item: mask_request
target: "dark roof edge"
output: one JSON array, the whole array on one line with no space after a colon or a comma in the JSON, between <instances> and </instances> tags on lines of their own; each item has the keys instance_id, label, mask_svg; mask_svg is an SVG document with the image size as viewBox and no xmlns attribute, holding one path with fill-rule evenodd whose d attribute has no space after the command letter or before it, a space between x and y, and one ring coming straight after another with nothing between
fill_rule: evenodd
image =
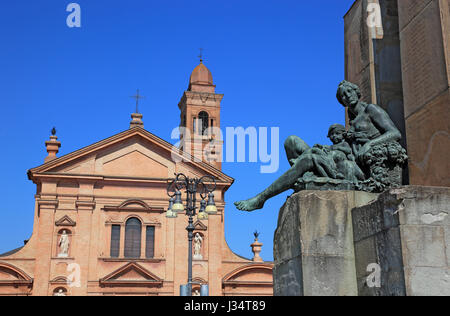
<instances>
[{"instance_id":1,"label":"dark roof edge","mask_svg":"<svg viewBox=\"0 0 450 316\"><path fill-rule=\"evenodd\" d=\"M21 247L16 249L15 249L2 254L0 254L0 258L3 257L7 257L12 255L18 252L24 248L25 247Z\"/></svg>"}]
</instances>

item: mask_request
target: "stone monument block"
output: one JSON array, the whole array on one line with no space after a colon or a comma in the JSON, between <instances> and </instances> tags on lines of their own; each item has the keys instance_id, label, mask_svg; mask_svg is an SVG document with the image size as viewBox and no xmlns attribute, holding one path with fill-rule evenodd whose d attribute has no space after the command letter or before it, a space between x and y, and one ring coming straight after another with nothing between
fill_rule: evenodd
<instances>
[{"instance_id":1,"label":"stone monument block","mask_svg":"<svg viewBox=\"0 0 450 316\"><path fill-rule=\"evenodd\" d=\"M440 12L439 1L432 1L400 31L400 39L402 54L403 86L405 110L405 117L407 118L415 112L448 89L449 83L447 76L447 70L442 26L440 16ZM403 7L406 4L401 4L399 10L403 13Z\"/></svg>"},{"instance_id":2,"label":"stone monument block","mask_svg":"<svg viewBox=\"0 0 450 316\"><path fill-rule=\"evenodd\" d=\"M354 191L302 191L291 196L281 208L274 240L274 294L280 296L421 296L450 295L450 188L440 187L405 186L377 194Z\"/></svg>"},{"instance_id":3,"label":"stone monument block","mask_svg":"<svg viewBox=\"0 0 450 316\"><path fill-rule=\"evenodd\" d=\"M406 128L409 136L408 143L409 167L412 175L411 184L415 185L419 184L429 186L440 184L440 186L445 186L450 187L450 161L448 158L450 155L450 113L449 109L450 99L450 92L447 91L412 115L406 120Z\"/></svg>"},{"instance_id":4,"label":"stone monument block","mask_svg":"<svg viewBox=\"0 0 450 316\"><path fill-rule=\"evenodd\" d=\"M274 256L275 260L274 273L274 295L303 296L358 296L356 277L351 210L356 207L366 204L375 199L377 194L352 191L302 191L291 196L280 210L277 229L275 233L274 244Z\"/></svg>"},{"instance_id":5,"label":"stone monument block","mask_svg":"<svg viewBox=\"0 0 450 316\"><path fill-rule=\"evenodd\" d=\"M448 159L450 148L449 102L450 70L449 63L450 49L450 4L448 0L376 0L380 7L383 36L373 37L365 22L368 16L367 5L372 0L356 0L344 18L345 26L346 80L360 84L363 101L375 103L385 109L403 136L401 145L408 148L409 170L403 172L403 184L429 186L450 186L450 171Z\"/></svg>"},{"instance_id":6,"label":"stone monument block","mask_svg":"<svg viewBox=\"0 0 450 316\"><path fill-rule=\"evenodd\" d=\"M398 6L402 13L399 20L400 24L400 28L404 29L403 28L416 16L425 8L432 2L436 0L409 0L407 1L398 1Z\"/></svg>"},{"instance_id":7,"label":"stone monument block","mask_svg":"<svg viewBox=\"0 0 450 316\"><path fill-rule=\"evenodd\" d=\"M410 296L439 295L450 295L450 267L448 258L450 254L450 188L408 186L391 190L380 195L376 201L367 205L354 209L352 213L354 234L356 267L357 273L359 295L406 295ZM367 283L368 273L367 267L374 263L379 265L381 270L380 276L381 280L379 287L370 287Z\"/></svg>"},{"instance_id":8,"label":"stone monument block","mask_svg":"<svg viewBox=\"0 0 450 316\"><path fill-rule=\"evenodd\" d=\"M405 296L402 250L400 239L400 232L398 214L396 211L401 202L394 198L388 194L382 194L377 200L372 203L356 208L352 212L356 269L358 285L358 294L362 296ZM367 282L369 275L374 272L379 272L373 277L378 279L379 286L373 286Z\"/></svg>"}]
</instances>

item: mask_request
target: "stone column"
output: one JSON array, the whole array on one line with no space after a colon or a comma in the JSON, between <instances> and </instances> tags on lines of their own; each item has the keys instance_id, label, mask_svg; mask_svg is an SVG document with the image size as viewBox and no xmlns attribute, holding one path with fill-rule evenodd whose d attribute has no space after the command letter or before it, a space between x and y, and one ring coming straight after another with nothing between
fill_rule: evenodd
<instances>
[{"instance_id":1,"label":"stone column","mask_svg":"<svg viewBox=\"0 0 450 316\"><path fill-rule=\"evenodd\" d=\"M33 292L33 296L45 296L50 295L49 290L49 285L51 265L51 259L54 250L56 253L56 245L53 244L53 239L55 216L55 212L58 205L58 200L48 200L40 199L37 200L38 208L38 217L37 240L36 261L34 277Z\"/></svg>"},{"instance_id":2,"label":"stone column","mask_svg":"<svg viewBox=\"0 0 450 316\"><path fill-rule=\"evenodd\" d=\"M214 215L209 215L208 224L208 235L207 233L208 241L208 283L211 296L223 296L222 283L222 279L218 276L222 275L222 239L224 235L223 227L223 223L222 219L224 210L219 206L218 214ZM220 193L214 192L218 197Z\"/></svg>"},{"instance_id":3,"label":"stone column","mask_svg":"<svg viewBox=\"0 0 450 316\"><path fill-rule=\"evenodd\" d=\"M77 235L76 246L74 243L74 253L75 263L79 264L80 268L80 287L73 287L72 294L78 296L84 296L88 294L88 281L90 261L92 253L91 252L92 220L92 216L95 209L95 201L84 201L78 200L76 202L77 214ZM95 261L97 258L93 258Z\"/></svg>"},{"instance_id":4,"label":"stone column","mask_svg":"<svg viewBox=\"0 0 450 316\"><path fill-rule=\"evenodd\" d=\"M281 296L358 296L357 288L351 211L354 207L365 204L374 199L378 195L361 192L347 191L303 191L290 197L280 211L277 228L274 240L274 295Z\"/></svg>"}]
</instances>

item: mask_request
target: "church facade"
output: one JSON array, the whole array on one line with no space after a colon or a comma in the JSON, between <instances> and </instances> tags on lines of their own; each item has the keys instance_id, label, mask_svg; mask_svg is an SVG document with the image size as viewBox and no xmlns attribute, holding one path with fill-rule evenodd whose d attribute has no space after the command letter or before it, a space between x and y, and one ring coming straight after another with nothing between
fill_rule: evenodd
<instances>
[{"instance_id":1,"label":"church facade","mask_svg":"<svg viewBox=\"0 0 450 316\"><path fill-rule=\"evenodd\" d=\"M218 183L214 193L218 212L207 219L194 218L195 232L193 269L194 293L198 293L201 285L208 285L211 296L241 295L273 295L272 262L263 262L259 255L262 245L256 240L251 246L255 255L253 259L244 258L232 252L226 242L224 234L225 212L225 193L235 180L222 172L220 160L222 142L218 138L213 149L204 150L215 136L214 129L220 127L220 105L223 95L216 94L211 73L202 62L192 72L188 89L179 102L180 126L189 132L183 136L179 149L144 129L142 114L134 113L128 130L61 157L56 157L61 144L55 134L46 143L47 155L44 164L28 171L28 177L36 186L34 226L32 236L24 247L0 255L0 295L66 296L107 295L147 295L176 296L180 294L180 286L187 283L188 261L187 216L181 214L176 218L166 218L168 206L167 186L178 172L191 177L213 176Z\"/></svg>"}]
</instances>

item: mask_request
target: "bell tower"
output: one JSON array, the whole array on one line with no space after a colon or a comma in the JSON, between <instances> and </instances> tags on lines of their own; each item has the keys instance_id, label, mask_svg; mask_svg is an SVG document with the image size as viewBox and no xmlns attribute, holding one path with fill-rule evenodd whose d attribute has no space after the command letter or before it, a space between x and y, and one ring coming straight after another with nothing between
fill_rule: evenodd
<instances>
[{"instance_id":1,"label":"bell tower","mask_svg":"<svg viewBox=\"0 0 450 316\"><path fill-rule=\"evenodd\" d=\"M180 124L181 132L181 149L195 157L195 159L209 163L220 171L222 167L222 156L223 138L220 129L220 107L224 94L215 94L215 87L212 75L208 68L204 64L201 58L200 63L192 72L188 88L184 93L178 105L181 112Z\"/></svg>"}]
</instances>

